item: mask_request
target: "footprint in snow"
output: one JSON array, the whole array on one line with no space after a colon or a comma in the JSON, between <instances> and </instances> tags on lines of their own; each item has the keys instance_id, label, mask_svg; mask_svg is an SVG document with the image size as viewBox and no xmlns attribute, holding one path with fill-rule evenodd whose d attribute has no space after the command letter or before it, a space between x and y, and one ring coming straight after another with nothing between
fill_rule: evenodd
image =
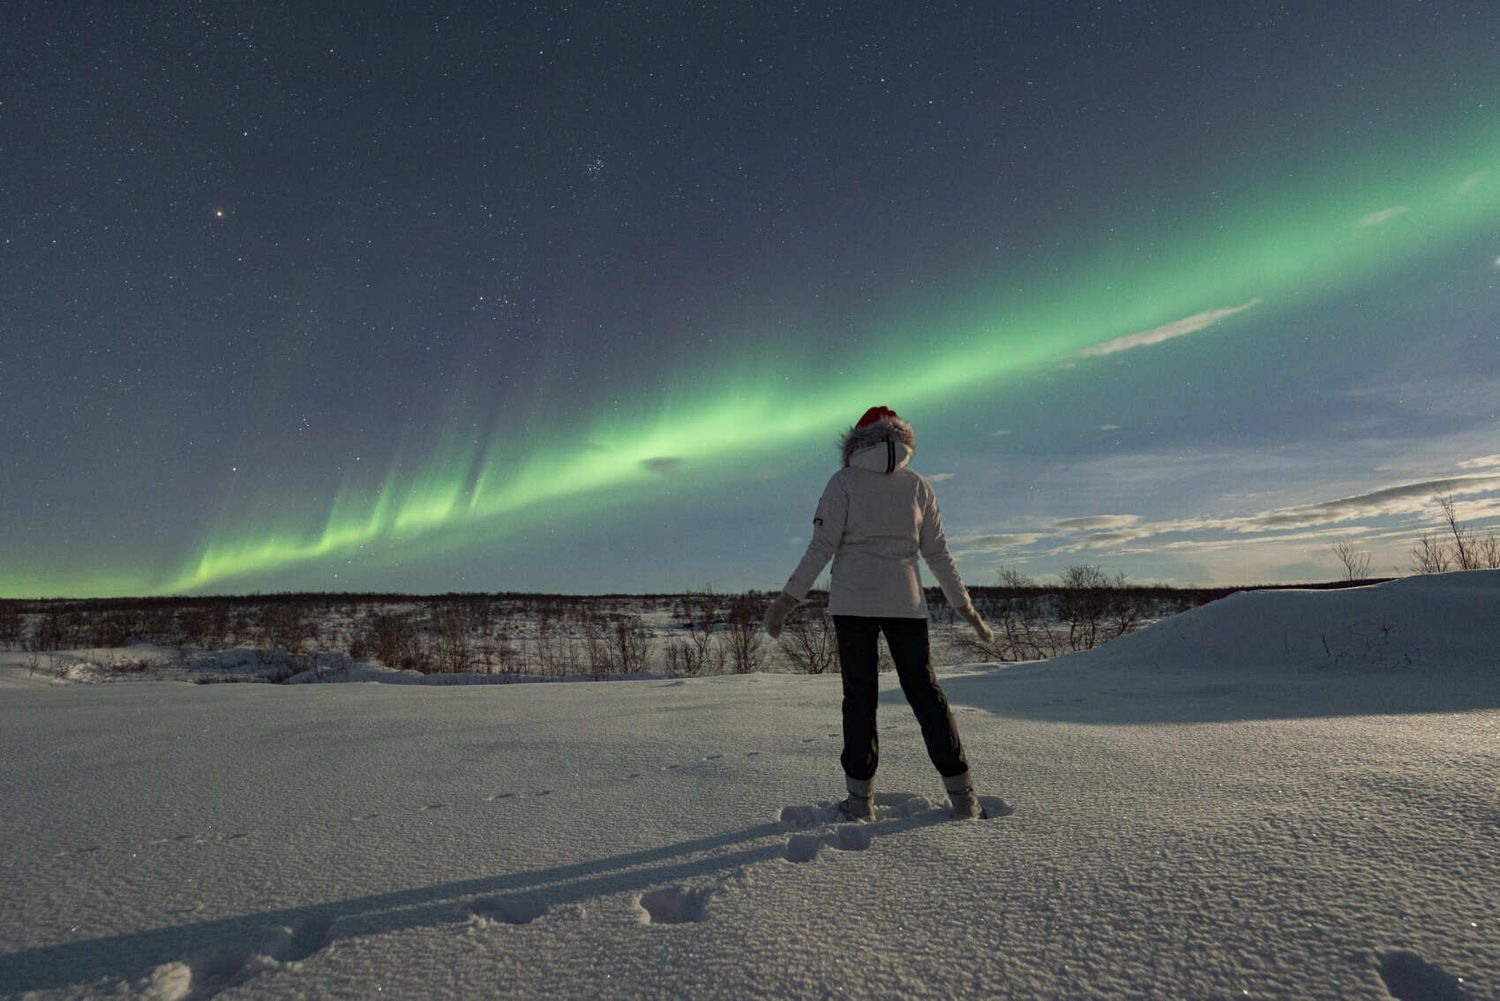
<instances>
[{"instance_id":1,"label":"footprint in snow","mask_svg":"<svg viewBox=\"0 0 1500 1001\"><path fill-rule=\"evenodd\" d=\"M1427 962L1415 953L1407 950L1392 950L1380 954L1380 975L1390 995L1399 1001L1473 1001L1474 995L1464 988L1460 979Z\"/></svg>"},{"instance_id":2,"label":"footprint in snow","mask_svg":"<svg viewBox=\"0 0 1500 1001\"><path fill-rule=\"evenodd\" d=\"M817 738L804 738L801 742L805 744L815 742Z\"/></svg>"},{"instance_id":3,"label":"footprint in snow","mask_svg":"<svg viewBox=\"0 0 1500 1001\"><path fill-rule=\"evenodd\" d=\"M785 857L788 861L795 863L807 863L813 861L816 857L823 844L822 838L816 835L808 834L794 834L788 840L786 848Z\"/></svg>"},{"instance_id":4,"label":"footprint in snow","mask_svg":"<svg viewBox=\"0 0 1500 1001\"><path fill-rule=\"evenodd\" d=\"M381 815L378 813L370 813L368 814L355 816L350 819L356 822L360 822L369 820L378 819Z\"/></svg>"},{"instance_id":5,"label":"footprint in snow","mask_svg":"<svg viewBox=\"0 0 1500 1001\"><path fill-rule=\"evenodd\" d=\"M160 964L135 985L147 996L196 1001L212 998L227 989L240 986L265 972L305 960L329 945L335 918L329 917L313 917L280 929L270 941L261 943L258 947L235 946L213 951L191 959Z\"/></svg>"},{"instance_id":6,"label":"footprint in snow","mask_svg":"<svg viewBox=\"0 0 1500 1001\"><path fill-rule=\"evenodd\" d=\"M725 756L722 754L712 754L707 756L703 759L708 761L721 759Z\"/></svg>"},{"instance_id":7,"label":"footprint in snow","mask_svg":"<svg viewBox=\"0 0 1500 1001\"><path fill-rule=\"evenodd\" d=\"M747 757L753 757L758 756L762 753L758 751L745 752Z\"/></svg>"},{"instance_id":8,"label":"footprint in snow","mask_svg":"<svg viewBox=\"0 0 1500 1001\"><path fill-rule=\"evenodd\" d=\"M638 772L633 772L625 776L629 779L636 779L642 777L642 773Z\"/></svg>"},{"instance_id":9,"label":"footprint in snow","mask_svg":"<svg viewBox=\"0 0 1500 1001\"><path fill-rule=\"evenodd\" d=\"M543 797L551 795L554 791L551 789L544 789L533 794L538 797Z\"/></svg>"},{"instance_id":10,"label":"footprint in snow","mask_svg":"<svg viewBox=\"0 0 1500 1001\"><path fill-rule=\"evenodd\" d=\"M706 921L708 917L708 901L713 892L712 888L694 888L676 885L669 885L644 892L636 898L639 923L648 924L696 923Z\"/></svg>"},{"instance_id":11,"label":"footprint in snow","mask_svg":"<svg viewBox=\"0 0 1500 1001\"><path fill-rule=\"evenodd\" d=\"M525 895L482 897L474 899L470 905L470 912L475 916L485 921L516 925L531 923L548 912L549 907L538 898Z\"/></svg>"},{"instance_id":12,"label":"footprint in snow","mask_svg":"<svg viewBox=\"0 0 1500 1001\"><path fill-rule=\"evenodd\" d=\"M1000 797L983 795L978 797L986 815L985 819L996 819L1011 816L1015 811L1013 807Z\"/></svg>"},{"instance_id":13,"label":"footprint in snow","mask_svg":"<svg viewBox=\"0 0 1500 1001\"><path fill-rule=\"evenodd\" d=\"M491 802L513 798L516 794L513 792L501 792L484 797L484 801Z\"/></svg>"},{"instance_id":14,"label":"footprint in snow","mask_svg":"<svg viewBox=\"0 0 1500 1001\"><path fill-rule=\"evenodd\" d=\"M427 811L445 809L447 805L446 803L439 802L435 802L424 805L420 808L423 812Z\"/></svg>"},{"instance_id":15,"label":"footprint in snow","mask_svg":"<svg viewBox=\"0 0 1500 1001\"><path fill-rule=\"evenodd\" d=\"M844 851L863 851L869 849L871 842L871 832L868 825L858 824L844 824L835 829L834 836L834 847Z\"/></svg>"}]
</instances>

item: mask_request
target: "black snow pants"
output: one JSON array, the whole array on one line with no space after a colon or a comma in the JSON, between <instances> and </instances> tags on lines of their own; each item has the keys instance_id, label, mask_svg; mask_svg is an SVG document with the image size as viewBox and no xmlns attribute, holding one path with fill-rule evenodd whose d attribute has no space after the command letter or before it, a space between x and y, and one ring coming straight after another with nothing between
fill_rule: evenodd
<instances>
[{"instance_id":1,"label":"black snow pants","mask_svg":"<svg viewBox=\"0 0 1500 1001\"><path fill-rule=\"evenodd\" d=\"M844 744L841 763L848 777L864 781L874 776L878 763L878 737L876 727L879 664L878 635L884 632L903 691L919 723L931 761L943 777L967 773L968 765L951 711L931 668L927 619L919 618L835 616L834 620L843 682L843 722Z\"/></svg>"}]
</instances>

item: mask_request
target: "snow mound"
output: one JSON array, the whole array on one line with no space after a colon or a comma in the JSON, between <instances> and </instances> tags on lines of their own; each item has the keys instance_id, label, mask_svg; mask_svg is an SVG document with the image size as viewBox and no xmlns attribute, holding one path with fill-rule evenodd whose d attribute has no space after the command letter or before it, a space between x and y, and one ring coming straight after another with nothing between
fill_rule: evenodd
<instances>
[{"instance_id":1,"label":"snow mound","mask_svg":"<svg viewBox=\"0 0 1500 1001\"><path fill-rule=\"evenodd\" d=\"M1375 585L1337 590L1278 590L1241 592L1191 611L1172 616L1094 650L1062 658L1057 664L1147 668L1167 671L1344 669L1355 672L1414 670L1444 674L1500 670L1500 570L1481 570L1409 577Z\"/></svg>"}]
</instances>

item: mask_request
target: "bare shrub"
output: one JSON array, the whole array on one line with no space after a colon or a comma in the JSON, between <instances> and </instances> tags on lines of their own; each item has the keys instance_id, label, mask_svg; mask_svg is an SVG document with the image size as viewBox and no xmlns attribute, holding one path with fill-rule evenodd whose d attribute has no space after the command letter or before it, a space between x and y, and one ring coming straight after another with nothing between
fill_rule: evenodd
<instances>
[{"instance_id":1,"label":"bare shrub","mask_svg":"<svg viewBox=\"0 0 1500 1001\"><path fill-rule=\"evenodd\" d=\"M434 670L439 673L461 673L472 669L472 659L469 642L469 617L465 608L456 604L440 604L431 611L433 662Z\"/></svg>"},{"instance_id":2,"label":"bare shrub","mask_svg":"<svg viewBox=\"0 0 1500 1001\"><path fill-rule=\"evenodd\" d=\"M720 673L724 669L725 655L723 647L715 641L716 633L715 628L720 619L719 600L710 588L700 592L688 592L679 598L674 610L683 623L686 635L669 641L664 652L668 673L691 676Z\"/></svg>"},{"instance_id":3,"label":"bare shrub","mask_svg":"<svg viewBox=\"0 0 1500 1001\"><path fill-rule=\"evenodd\" d=\"M823 606L807 604L794 611L785 624L778 641L782 652L798 671L808 674L823 674L834 668L838 662L837 639L832 619Z\"/></svg>"},{"instance_id":4,"label":"bare shrub","mask_svg":"<svg viewBox=\"0 0 1500 1001\"><path fill-rule=\"evenodd\" d=\"M357 644L362 654L367 655L385 666L398 669L424 670L430 665L427 653L423 646L414 615L399 611L383 611L370 614L358 634Z\"/></svg>"},{"instance_id":5,"label":"bare shrub","mask_svg":"<svg viewBox=\"0 0 1500 1001\"><path fill-rule=\"evenodd\" d=\"M1419 538L1410 551L1410 566L1413 572L1418 574L1441 573L1448 571L1452 565L1452 559L1443 540L1434 534L1428 534Z\"/></svg>"},{"instance_id":6,"label":"bare shrub","mask_svg":"<svg viewBox=\"0 0 1500 1001\"><path fill-rule=\"evenodd\" d=\"M1500 540L1493 532L1485 536L1477 539L1475 543L1475 556L1481 567L1492 569L1500 569Z\"/></svg>"},{"instance_id":7,"label":"bare shrub","mask_svg":"<svg viewBox=\"0 0 1500 1001\"><path fill-rule=\"evenodd\" d=\"M187 607L177 611L174 624L174 645L196 647L200 649L224 649L229 645L230 621L228 604L215 603L210 605L199 605ZM305 633L290 637L282 632L274 643L289 650L302 639ZM277 629L286 630L291 620L284 618L275 624Z\"/></svg>"},{"instance_id":8,"label":"bare shrub","mask_svg":"<svg viewBox=\"0 0 1500 1001\"><path fill-rule=\"evenodd\" d=\"M312 626L306 609L291 602L276 602L262 606L258 632L262 642L269 646L286 650L293 653L298 652L304 641L312 635Z\"/></svg>"},{"instance_id":9,"label":"bare shrub","mask_svg":"<svg viewBox=\"0 0 1500 1001\"><path fill-rule=\"evenodd\" d=\"M727 661L734 673L752 673L762 668L764 661L764 648L761 626L764 614L764 602L751 593L730 597L726 615Z\"/></svg>"},{"instance_id":10,"label":"bare shrub","mask_svg":"<svg viewBox=\"0 0 1500 1001\"><path fill-rule=\"evenodd\" d=\"M1330 544L1330 549L1340 562L1346 580L1364 580L1368 578L1371 564L1371 553L1360 549L1351 537L1345 536L1337 539Z\"/></svg>"},{"instance_id":11,"label":"bare shrub","mask_svg":"<svg viewBox=\"0 0 1500 1001\"><path fill-rule=\"evenodd\" d=\"M6 603L0 603L0 646L11 648L20 646L24 631L25 621L19 606Z\"/></svg>"},{"instance_id":12,"label":"bare shrub","mask_svg":"<svg viewBox=\"0 0 1500 1001\"><path fill-rule=\"evenodd\" d=\"M615 611L607 611L591 615L586 623L585 649L590 672L597 677L640 672L646 669L654 641L637 616Z\"/></svg>"},{"instance_id":13,"label":"bare shrub","mask_svg":"<svg viewBox=\"0 0 1500 1001\"><path fill-rule=\"evenodd\" d=\"M985 658L1002 661L1046 659L1066 651L1066 637L1052 627L1052 615L1055 599L1046 595L1033 579L1012 568L1005 568L999 574L999 592L993 600L980 608L996 635L991 643L985 644L964 626L959 627L962 637L961 645Z\"/></svg>"},{"instance_id":14,"label":"bare shrub","mask_svg":"<svg viewBox=\"0 0 1500 1001\"><path fill-rule=\"evenodd\" d=\"M1411 568L1415 573L1440 573L1449 570L1500 569L1500 540L1493 531L1483 537L1458 520L1456 504L1451 492L1443 492L1434 497L1442 519L1448 530L1446 539L1434 533L1422 536L1410 550Z\"/></svg>"},{"instance_id":15,"label":"bare shrub","mask_svg":"<svg viewBox=\"0 0 1500 1001\"><path fill-rule=\"evenodd\" d=\"M129 616L120 612L108 612L94 615L89 619L86 629L86 645L92 648L110 648L126 646L132 633L132 624Z\"/></svg>"},{"instance_id":16,"label":"bare shrub","mask_svg":"<svg viewBox=\"0 0 1500 1001\"><path fill-rule=\"evenodd\" d=\"M1101 627L1109 612L1108 589L1111 581L1098 566L1087 565L1076 565L1065 568L1061 576L1062 586L1058 601L1059 618L1068 625L1068 643L1071 650L1091 649L1100 642Z\"/></svg>"},{"instance_id":17,"label":"bare shrub","mask_svg":"<svg viewBox=\"0 0 1500 1001\"><path fill-rule=\"evenodd\" d=\"M546 676L568 676L579 672L582 666L583 652L577 636L567 629L562 618L556 614L545 611L538 623L535 645L536 660L540 672Z\"/></svg>"},{"instance_id":18,"label":"bare shrub","mask_svg":"<svg viewBox=\"0 0 1500 1001\"><path fill-rule=\"evenodd\" d=\"M59 606L50 606L32 622L30 631L23 641L23 648L29 651L41 651L45 652L66 649L73 645L70 641L70 624L64 610Z\"/></svg>"}]
</instances>

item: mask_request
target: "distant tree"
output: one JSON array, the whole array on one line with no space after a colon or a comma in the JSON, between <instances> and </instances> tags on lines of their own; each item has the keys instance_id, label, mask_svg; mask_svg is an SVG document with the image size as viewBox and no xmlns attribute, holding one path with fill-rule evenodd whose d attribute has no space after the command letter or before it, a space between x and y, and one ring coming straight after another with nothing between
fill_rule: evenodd
<instances>
[{"instance_id":1,"label":"distant tree","mask_svg":"<svg viewBox=\"0 0 1500 1001\"><path fill-rule=\"evenodd\" d=\"M1371 563L1371 556L1369 552L1359 549L1352 537L1344 536L1330 544L1330 549L1341 563L1346 580L1363 580L1368 577Z\"/></svg>"},{"instance_id":2,"label":"distant tree","mask_svg":"<svg viewBox=\"0 0 1500 1001\"><path fill-rule=\"evenodd\" d=\"M1466 570L1479 568L1475 558L1475 547L1472 533L1469 528L1460 524L1456 514L1456 505L1450 490L1437 495L1436 501L1453 538L1453 550L1457 569Z\"/></svg>"}]
</instances>

